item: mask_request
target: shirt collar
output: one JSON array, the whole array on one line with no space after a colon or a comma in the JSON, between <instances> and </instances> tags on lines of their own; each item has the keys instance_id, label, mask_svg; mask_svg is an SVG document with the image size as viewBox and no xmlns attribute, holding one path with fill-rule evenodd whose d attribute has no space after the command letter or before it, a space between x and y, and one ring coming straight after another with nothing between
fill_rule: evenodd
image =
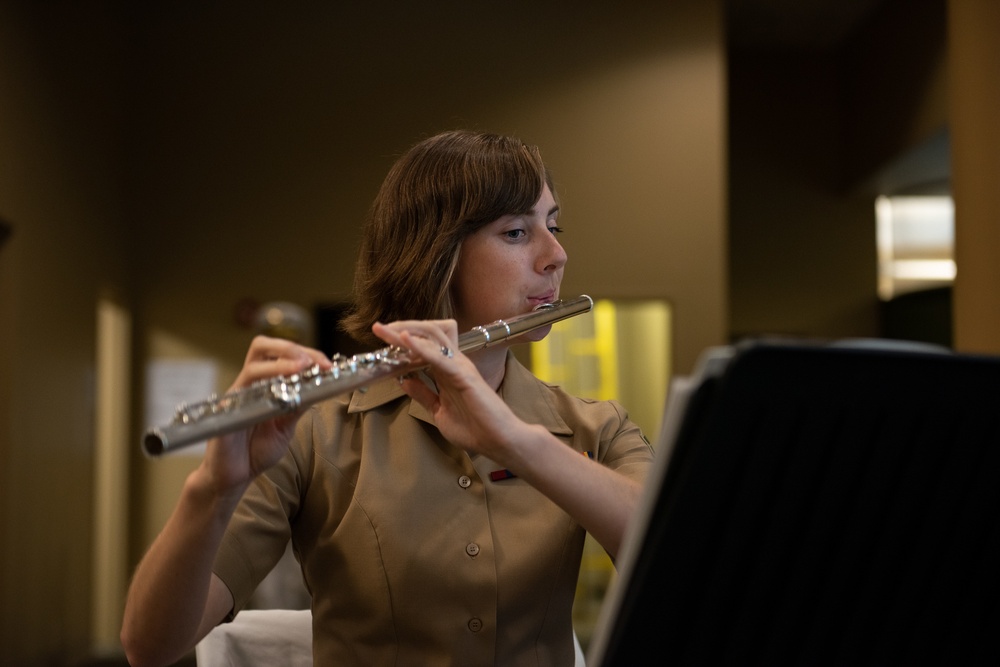
<instances>
[{"instance_id":1,"label":"shirt collar","mask_svg":"<svg viewBox=\"0 0 1000 667\"><path fill-rule=\"evenodd\" d=\"M544 383L536 377L516 359L512 352L508 350L504 379L500 389L500 394L517 417L530 424L539 424L546 427L554 435L572 435L573 431L557 410L551 395Z\"/></svg>"},{"instance_id":2,"label":"shirt collar","mask_svg":"<svg viewBox=\"0 0 1000 667\"><path fill-rule=\"evenodd\" d=\"M538 379L516 359L512 352L507 351L504 379L499 392L514 414L527 423L544 425L554 435L572 435L572 430L559 413L545 384ZM406 396L398 382L387 379L378 381L367 388L354 391L348 409L349 414L358 413L373 409ZM433 424L433 419L429 412L416 401L410 401L409 414L419 420Z\"/></svg>"}]
</instances>

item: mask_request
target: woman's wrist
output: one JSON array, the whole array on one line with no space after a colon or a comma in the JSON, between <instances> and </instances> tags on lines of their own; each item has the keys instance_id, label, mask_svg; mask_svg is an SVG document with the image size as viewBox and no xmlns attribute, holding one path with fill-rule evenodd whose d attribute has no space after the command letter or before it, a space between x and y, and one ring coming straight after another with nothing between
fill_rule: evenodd
<instances>
[{"instance_id":1,"label":"woman's wrist","mask_svg":"<svg viewBox=\"0 0 1000 667\"><path fill-rule=\"evenodd\" d=\"M507 442L501 447L504 454L504 465L509 469L526 473L530 467L538 463L541 448L548 446L553 441L550 433L543 425L521 423L519 428L512 430L506 438Z\"/></svg>"},{"instance_id":2,"label":"woman's wrist","mask_svg":"<svg viewBox=\"0 0 1000 667\"><path fill-rule=\"evenodd\" d=\"M249 484L245 482L236 484L223 484L213 476L209 468L203 463L190 473L186 480L182 493L193 505L218 515L228 517L232 513Z\"/></svg>"}]
</instances>

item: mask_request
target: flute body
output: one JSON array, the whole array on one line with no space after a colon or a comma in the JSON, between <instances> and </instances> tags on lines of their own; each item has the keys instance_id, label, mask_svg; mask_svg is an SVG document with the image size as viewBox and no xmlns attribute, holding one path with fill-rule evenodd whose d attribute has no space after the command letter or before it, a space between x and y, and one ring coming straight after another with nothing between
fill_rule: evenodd
<instances>
[{"instance_id":1,"label":"flute body","mask_svg":"<svg viewBox=\"0 0 1000 667\"><path fill-rule=\"evenodd\" d=\"M256 382L249 386L191 404L180 405L173 419L167 424L147 429L142 439L142 448L148 456L156 456L227 433L233 432L373 383L381 379L395 375L408 361L404 350L390 346L376 351L348 357L336 355L331 359L333 367L325 371L316 366L291 376L280 376ZM476 351L527 333L536 329L591 310L594 304L590 296L583 295L575 298L541 305L531 312L477 327L458 336L459 349L464 353Z\"/></svg>"}]
</instances>

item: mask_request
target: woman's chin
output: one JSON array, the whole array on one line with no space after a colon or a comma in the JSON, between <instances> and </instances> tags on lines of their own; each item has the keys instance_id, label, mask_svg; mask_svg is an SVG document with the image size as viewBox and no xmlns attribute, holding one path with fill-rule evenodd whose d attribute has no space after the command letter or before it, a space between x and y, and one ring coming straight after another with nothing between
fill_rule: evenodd
<instances>
[{"instance_id":1,"label":"woman's chin","mask_svg":"<svg viewBox=\"0 0 1000 667\"><path fill-rule=\"evenodd\" d=\"M551 330L552 325L548 324L535 329L522 335L521 340L525 342L536 342L541 340L546 337Z\"/></svg>"}]
</instances>

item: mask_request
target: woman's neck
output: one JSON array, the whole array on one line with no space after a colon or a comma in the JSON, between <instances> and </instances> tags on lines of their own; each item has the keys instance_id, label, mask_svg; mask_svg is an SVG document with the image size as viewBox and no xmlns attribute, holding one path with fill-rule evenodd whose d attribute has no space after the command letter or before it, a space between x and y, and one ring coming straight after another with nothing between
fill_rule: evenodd
<instances>
[{"instance_id":1,"label":"woman's neck","mask_svg":"<svg viewBox=\"0 0 1000 667\"><path fill-rule=\"evenodd\" d=\"M486 382L494 391L498 390L503 381L505 372L507 349L507 345L500 345L495 347L487 348L469 353L469 357L473 362Z\"/></svg>"}]
</instances>

